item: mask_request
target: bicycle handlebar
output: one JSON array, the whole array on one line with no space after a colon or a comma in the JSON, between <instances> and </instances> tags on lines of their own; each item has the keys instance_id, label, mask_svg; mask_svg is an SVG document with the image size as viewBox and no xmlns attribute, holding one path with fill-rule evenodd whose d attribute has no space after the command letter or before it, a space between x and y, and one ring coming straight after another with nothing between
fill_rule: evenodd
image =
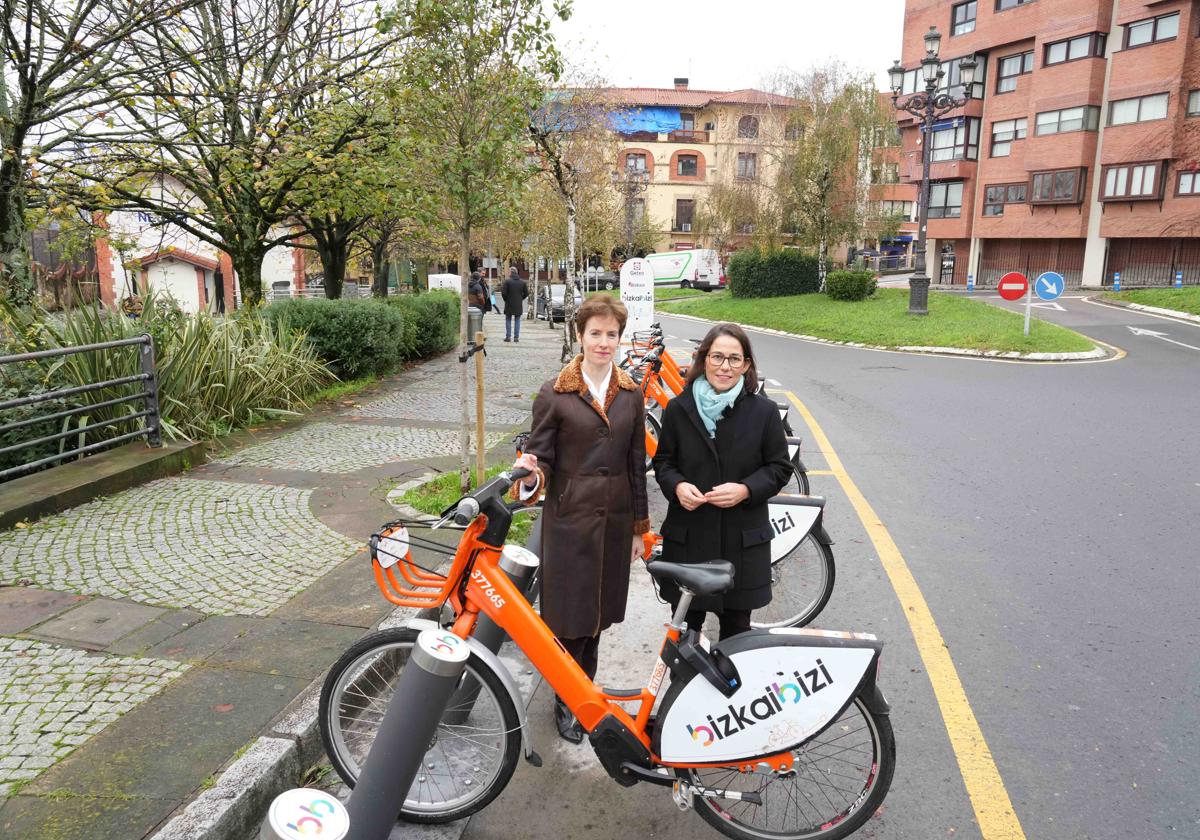
<instances>
[{"instance_id":1,"label":"bicycle handlebar","mask_svg":"<svg viewBox=\"0 0 1200 840\"><path fill-rule=\"evenodd\" d=\"M472 493L462 498L443 514L443 519L450 518L459 526L466 526L477 517L488 502L499 499L518 481L532 475L532 471L520 467L498 475Z\"/></svg>"}]
</instances>

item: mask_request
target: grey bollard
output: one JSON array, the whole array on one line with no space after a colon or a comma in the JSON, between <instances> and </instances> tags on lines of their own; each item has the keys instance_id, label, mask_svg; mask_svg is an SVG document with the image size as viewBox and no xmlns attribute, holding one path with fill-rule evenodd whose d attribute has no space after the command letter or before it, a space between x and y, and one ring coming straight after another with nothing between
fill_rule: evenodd
<instances>
[{"instance_id":1,"label":"grey bollard","mask_svg":"<svg viewBox=\"0 0 1200 840\"><path fill-rule=\"evenodd\" d=\"M376 737L370 748L347 806L350 816L350 830L345 840L388 840L403 801L410 789L449 700L470 656L470 648L466 642L445 629L428 629L420 632L408 663L402 672Z\"/></svg>"},{"instance_id":2,"label":"grey bollard","mask_svg":"<svg viewBox=\"0 0 1200 840\"><path fill-rule=\"evenodd\" d=\"M343 840L349 828L349 817L345 807L331 794L321 790L306 788L297 788L282 793L273 800L257 840L303 840L320 835L323 840Z\"/></svg>"},{"instance_id":3,"label":"grey bollard","mask_svg":"<svg viewBox=\"0 0 1200 840\"><path fill-rule=\"evenodd\" d=\"M502 551L499 565L516 587L524 593L539 564L538 556L528 549L513 545L505 545ZM447 711L443 718L445 724L462 725L470 713L480 688L477 681L468 677L449 702ZM497 653L507 637L505 631L486 615L480 614L477 620L473 638L493 653Z\"/></svg>"}]
</instances>

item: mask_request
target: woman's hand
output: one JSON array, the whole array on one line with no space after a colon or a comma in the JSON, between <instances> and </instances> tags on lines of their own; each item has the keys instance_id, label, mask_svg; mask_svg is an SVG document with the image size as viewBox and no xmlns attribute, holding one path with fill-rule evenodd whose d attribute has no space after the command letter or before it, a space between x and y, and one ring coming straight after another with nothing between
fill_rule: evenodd
<instances>
[{"instance_id":1,"label":"woman's hand","mask_svg":"<svg viewBox=\"0 0 1200 840\"><path fill-rule=\"evenodd\" d=\"M635 535L633 536L632 549L630 559L631 564L640 559L644 559L644 543L642 535Z\"/></svg>"},{"instance_id":2,"label":"woman's hand","mask_svg":"<svg viewBox=\"0 0 1200 840\"><path fill-rule=\"evenodd\" d=\"M535 485L538 479L537 472L537 456L531 453L523 453L514 461L513 468L528 470L531 474L520 481L524 487L531 487Z\"/></svg>"},{"instance_id":3,"label":"woman's hand","mask_svg":"<svg viewBox=\"0 0 1200 840\"><path fill-rule=\"evenodd\" d=\"M729 508L737 505L749 498L749 491L745 484L731 482L718 485L703 496L704 500L720 508Z\"/></svg>"},{"instance_id":4,"label":"woman's hand","mask_svg":"<svg viewBox=\"0 0 1200 840\"><path fill-rule=\"evenodd\" d=\"M698 489L695 485L687 482L680 482L676 487L676 492L677 498L680 503L686 510L691 511L706 503L707 499Z\"/></svg>"}]
</instances>

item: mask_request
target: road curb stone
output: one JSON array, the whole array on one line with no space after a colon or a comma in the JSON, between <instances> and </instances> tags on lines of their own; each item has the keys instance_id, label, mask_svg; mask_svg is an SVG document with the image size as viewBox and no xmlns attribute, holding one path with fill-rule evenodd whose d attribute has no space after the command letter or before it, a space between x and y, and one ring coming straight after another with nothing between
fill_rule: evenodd
<instances>
[{"instance_id":1,"label":"road curb stone","mask_svg":"<svg viewBox=\"0 0 1200 840\"><path fill-rule=\"evenodd\" d=\"M1089 302L1111 307L1134 310L1164 317L1190 324L1200 325L1200 316L1176 310L1123 301L1106 299L1098 295L1084 298Z\"/></svg>"}]
</instances>

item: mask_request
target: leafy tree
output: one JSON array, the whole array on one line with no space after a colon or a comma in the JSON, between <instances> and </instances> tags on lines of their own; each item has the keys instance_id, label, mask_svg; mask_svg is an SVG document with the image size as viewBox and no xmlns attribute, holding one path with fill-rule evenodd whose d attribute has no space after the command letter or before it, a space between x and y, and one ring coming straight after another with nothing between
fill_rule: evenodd
<instances>
[{"instance_id":1,"label":"leafy tree","mask_svg":"<svg viewBox=\"0 0 1200 840\"><path fill-rule=\"evenodd\" d=\"M419 132L440 152L430 163L431 173L443 188L442 214L458 241L458 271L462 276L460 343L467 350L467 284L474 231L508 215L520 196L527 170L523 145L527 137L528 115L540 101L538 78L558 78L561 63L550 32L551 18L568 18L570 0L553 0L547 15L540 0L401 0L384 21L385 27L404 27L415 34L405 59L396 95L404 99L404 109ZM460 371L460 392L462 399L461 484L468 487L470 406L468 369L464 364Z\"/></svg>"},{"instance_id":2,"label":"leafy tree","mask_svg":"<svg viewBox=\"0 0 1200 840\"><path fill-rule=\"evenodd\" d=\"M61 205L43 196L38 179L43 159L72 154L76 148L114 130L110 113L115 105L136 92L136 76L131 70L134 38L193 8L198 0L161 0L149 4L138 0L6 0L0 7L0 34L4 64L0 77L0 281L0 294L19 304L30 302L33 290L27 251L27 208L32 204L57 210ZM175 69L175 62L166 59L141 68L148 73L167 75ZM62 207L64 216L71 215L71 208Z\"/></svg>"}]
</instances>

